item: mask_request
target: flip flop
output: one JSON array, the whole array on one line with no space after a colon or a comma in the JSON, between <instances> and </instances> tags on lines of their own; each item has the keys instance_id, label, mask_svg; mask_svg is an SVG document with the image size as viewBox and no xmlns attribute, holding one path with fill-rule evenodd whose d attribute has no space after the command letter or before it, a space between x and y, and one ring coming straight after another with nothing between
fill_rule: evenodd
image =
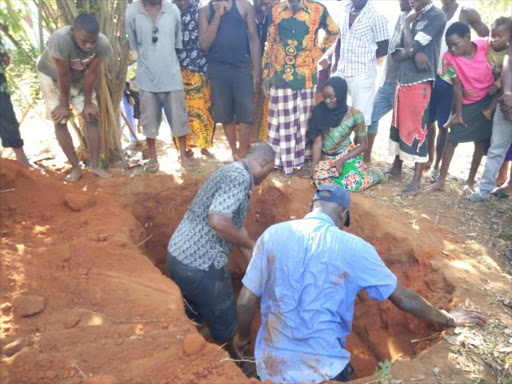
<instances>
[{"instance_id":1,"label":"flip flop","mask_svg":"<svg viewBox=\"0 0 512 384\"><path fill-rule=\"evenodd\" d=\"M436 182L438 180L439 176L439 171L435 169L432 169L430 172L430 180L431 178L432 182Z\"/></svg>"},{"instance_id":2,"label":"flip flop","mask_svg":"<svg viewBox=\"0 0 512 384\"><path fill-rule=\"evenodd\" d=\"M159 163L158 161L154 163L150 163L146 166L145 171L145 172L150 173L156 173L159 169Z\"/></svg>"},{"instance_id":3,"label":"flip flop","mask_svg":"<svg viewBox=\"0 0 512 384\"><path fill-rule=\"evenodd\" d=\"M419 193L418 189L413 185L409 185L403 189L401 193L402 196L405 197L412 197L418 195Z\"/></svg>"},{"instance_id":4,"label":"flip flop","mask_svg":"<svg viewBox=\"0 0 512 384\"><path fill-rule=\"evenodd\" d=\"M507 194L507 193L499 191L496 191L491 193L492 196L502 199L507 199L511 196Z\"/></svg>"}]
</instances>

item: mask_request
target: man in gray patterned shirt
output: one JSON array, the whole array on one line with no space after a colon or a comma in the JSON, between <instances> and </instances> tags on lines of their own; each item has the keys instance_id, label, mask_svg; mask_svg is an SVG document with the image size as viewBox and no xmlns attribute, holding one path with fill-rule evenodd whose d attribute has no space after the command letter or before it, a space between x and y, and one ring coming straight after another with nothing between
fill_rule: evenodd
<instances>
[{"instance_id":1,"label":"man in gray patterned shirt","mask_svg":"<svg viewBox=\"0 0 512 384\"><path fill-rule=\"evenodd\" d=\"M228 341L228 351L237 326L236 311L228 264L229 253L233 245L237 245L249 262L255 242L249 235L244 225L245 218L249 207L250 192L254 186L260 184L273 169L275 154L271 146L266 143L259 143L250 148L243 160L229 164L219 169L210 176L202 186L170 240L167 251L167 264L170 278L178 285L187 304L186 309L188 316L198 323L205 321L214 339L221 344Z\"/></svg>"}]
</instances>

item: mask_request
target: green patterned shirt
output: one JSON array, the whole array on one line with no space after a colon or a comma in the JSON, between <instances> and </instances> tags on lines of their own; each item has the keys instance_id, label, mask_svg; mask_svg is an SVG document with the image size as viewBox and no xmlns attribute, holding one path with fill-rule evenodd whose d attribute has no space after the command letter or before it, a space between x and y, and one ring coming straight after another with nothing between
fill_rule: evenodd
<instances>
[{"instance_id":1,"label":"green patterned shirt","mask_svg":"<svg viewBox=\"0 0 512 384\"><path fill-rule=\"evenodd\" d=\"M331 128L330 131L324 133L323 139L322 152L328 155L336 155L343 152L351 143L351 135L353 131L356 137L366 136L366 128L363 114L358 110L350 106L342 121L338 127Z\"/></svg>"}]
</instances>

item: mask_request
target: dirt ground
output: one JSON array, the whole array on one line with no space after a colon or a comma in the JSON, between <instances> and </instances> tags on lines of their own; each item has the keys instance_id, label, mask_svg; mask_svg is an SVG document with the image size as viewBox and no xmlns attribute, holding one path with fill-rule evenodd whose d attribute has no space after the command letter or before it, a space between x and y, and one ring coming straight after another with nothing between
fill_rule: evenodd
<instances>
[{"instance_id":1,"label":"dirt ground","mask_svg":"<svg viewBox=\"0 0 512 384\"><path fill-rule=\"evenodd\" d=\"M247 378L219 346L207 342L191 321L186 318L179 289L165 275L165 251L168 241L198 189L210 173L230 159L220 131L213 151L217 159L212 161L196 155L201 167L194 171L183 171L177 164L177 154L168 137L159 143L162 169L157 175L144 174L139 167L126 172L119 168L110 169L114 178L104 181L88 173L76 184L62 182L66 166L49 128L41 123L40 130L34 135L37 116L31 116L32 121L22 128L28 155L54 154L55 158L38 163L48 171L46 175L24 168L11 160L0 159L0 225L2 254L0 276L0 341L2 349L0 379L2 383L229 383L257 382ZM425 297L436 306L448 309L458 306L478 309L487 316L489 324L481 328L470 327L440 331L398 310L390 302L378 303L361 294L358 298L352 332L346 344L357 372L356 383L510 383L512 379L512 266L503 252L512 246L512 205L511 201L492 199L486 203L473 204L459 198L463 178L467 174L472 147L463 145L457 153L447 192L404 199L397 194L413 174L408 167L403 183L389 182L353 198L351 231L371 242L402 283ZM274 171L252 194L250 211L246 223L254 238L275 222L302 217L308 210L313 191L307 181L296 178L286 179ZM235 249L230 260L234 288L238 292L246 265ZM387 131L383 122L377 144L376 165L389 167L385 151ZM253 325L254 334L259 326L259 317ZM4 151L1 157L10 157L10 152Z\"/></svg>"}]
</instances>

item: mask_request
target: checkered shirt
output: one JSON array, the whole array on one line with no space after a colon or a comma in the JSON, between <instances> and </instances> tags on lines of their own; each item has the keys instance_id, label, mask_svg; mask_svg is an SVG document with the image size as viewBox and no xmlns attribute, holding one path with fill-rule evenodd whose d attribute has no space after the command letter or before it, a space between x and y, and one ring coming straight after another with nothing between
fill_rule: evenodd
<instances>
[{"instance_id":1,"label":"checkered shirt","mask_svg":"<svg viewBox=\"0 0 512 384\"><path fill-rule=\"evenodd\" d=\"M338 18L340 30L341 45L340 46L338 67L336 71L336 75L344 78L363 74L376 69L376 58L377 42L388 40L389 36L388 21L383 15L379 14L373 5L372 0L369 0L351 27L349 27L349 22L350 12L352 8L352 2L349 0L344 8L345 12L342 16Z\"/></svg>"},{"instance_id":2,"label":"checkered shirt","mask_svg":"<svg viewBox=\"0 0 512 384\"><path fill-rule=\"evenodd\" d=\"M168 252L175 258L185 265L207 271L212 263L218 270L227 264L229 254L232 244L218 236L208 223L208 213L213 212L220 213L230 217L237 228L242 228L248 210L250 197L249 193L252 186L252 177L248 169L243 162L235 162L220 168L211 175L200 189L178 227L172 236L168 246Z\"/></svg>"}]
</instances>

